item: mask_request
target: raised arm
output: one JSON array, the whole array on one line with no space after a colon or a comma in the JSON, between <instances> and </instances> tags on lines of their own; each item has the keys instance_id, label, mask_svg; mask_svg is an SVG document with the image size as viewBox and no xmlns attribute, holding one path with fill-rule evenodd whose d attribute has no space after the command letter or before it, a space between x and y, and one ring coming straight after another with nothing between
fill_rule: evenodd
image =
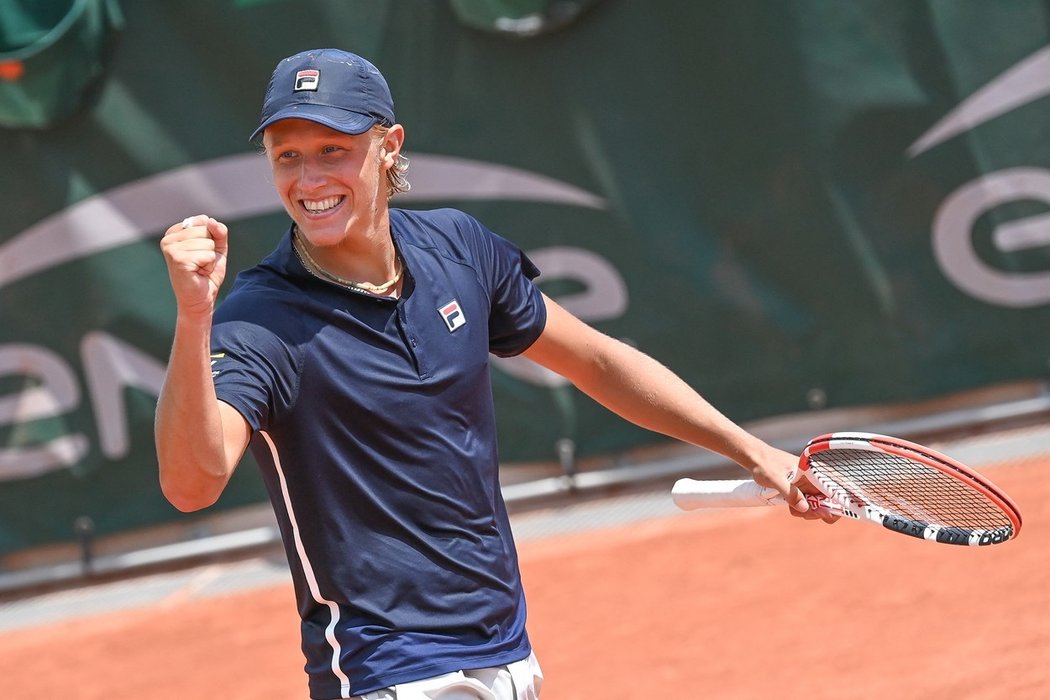
<instances>
[{"instance_id":1,"label":"raised arm","mask_svg":"<svg viewBox=\"0 0 1050 700\"><path fill-rule=\"evenodd\" d=\"M629 345L605 335L581 321L546 296L548 319L543 333L523 355L569 379L575 386L605 407L639 426L722 454L747 469L760 484L773 487L782 493L794 510L801 513L809 510L804 497L792 483L796 475L798 457L771 446L732 422L665 366Z\"/></svg>"},{"instance_id":2,"label":"raised arm","mask_svg":"<svg viewBox=\"0 0 1050 700\"><path fill-rule=\"evenodd\" d=\"M228 482L248 443L251 428L234 408L217 400L211 374L210 343L212 317L218 292L225 276L228 246L226 226L210 217L195 216L169 228L161 242L178 309L172 350L156 413L155 434L161 488L168 500L181 511L192 511L208 506L216 501Z\"/></svg>"}]
</instances>

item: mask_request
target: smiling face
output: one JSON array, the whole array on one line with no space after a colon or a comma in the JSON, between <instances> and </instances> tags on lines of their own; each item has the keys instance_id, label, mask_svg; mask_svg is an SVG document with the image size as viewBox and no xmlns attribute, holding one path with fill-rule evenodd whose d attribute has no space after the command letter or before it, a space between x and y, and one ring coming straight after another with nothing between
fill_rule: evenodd
<instances>
[{"instance_id":1,"label":"smiling face","mask_svg":"<svg viewBox=\"0 0 1050 700\"><path fill-rule=\"evenodd\" d=\"M286 210L306 239L315 246L329 246L366 238L383 229L387 215L387 194L386 173L396 159L403 137L403 129L396 124L379 137L372 130L356 135L345 134L309 120L287 119L271 124L264 132L263 142L272 170L274 185Z\"/></svg>"}]
</instances>

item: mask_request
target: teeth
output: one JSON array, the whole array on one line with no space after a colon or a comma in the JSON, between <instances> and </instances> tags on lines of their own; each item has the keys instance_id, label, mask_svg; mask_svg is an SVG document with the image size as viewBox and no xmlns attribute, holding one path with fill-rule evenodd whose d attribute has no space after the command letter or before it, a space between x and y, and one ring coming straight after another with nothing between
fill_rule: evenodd
<instances>
[{"instance_id":1,"label":"teeth","mask_svg":"<svg viewBox=\"0 0 1050 700\"><path fill-rule=\"evenodd\" d=\"M315 212L321 212L333 208L340 202L342 198L338 196L334 196L321 200L303 200L303 205L308 211Z\"/></svg>"}]
</instances>

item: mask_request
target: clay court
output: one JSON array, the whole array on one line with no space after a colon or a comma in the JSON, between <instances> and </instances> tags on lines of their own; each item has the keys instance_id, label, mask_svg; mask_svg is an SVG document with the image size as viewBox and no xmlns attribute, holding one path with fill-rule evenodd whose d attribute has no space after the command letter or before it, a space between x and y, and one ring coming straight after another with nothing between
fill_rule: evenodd
<instances>
[{"instance_id":1,"label":"clay court","mask_svg":"<svg viewBox=\"0 0 1050 700\"><path fill-rule=\"evenodd\" d=\"M935 545L849 521L832 526L793 520L777 508L667 514L579 532L528 538L519 546L530 603L531 634L547 676L543 700L671 698L758 698L1033 699L1050 697L1050 581L1047 564L1050 523L1050 458L1026 456L980 467L1020 505L1025 524L1018 540L981 549ZM290 583L281 583L204 596L204 582L217 576L214 565L201 569L153 603L101 614L82 612L61 620L11 630L0 636L2 697L16 699L61 698L66 700L269 699L306 697Z\"/></svg>"}]
</instances>

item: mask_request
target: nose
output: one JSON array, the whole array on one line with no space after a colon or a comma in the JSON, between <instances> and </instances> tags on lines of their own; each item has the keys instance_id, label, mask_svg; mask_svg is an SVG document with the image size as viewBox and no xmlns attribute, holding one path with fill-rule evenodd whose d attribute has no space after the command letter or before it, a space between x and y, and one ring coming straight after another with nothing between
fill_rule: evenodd
<instances>
[{"instance_id":1,"label":"nose","mask_svg":"<svg viewBox=\"0 0 1050 700\"><path fill-rule=\"evenodd\" d=\"M299 185L302 190L308 191L322 186L325 182L325 175L324 168L310 158L303 158L301 162L299 178Z\"/></svg>"}]
</instances>

